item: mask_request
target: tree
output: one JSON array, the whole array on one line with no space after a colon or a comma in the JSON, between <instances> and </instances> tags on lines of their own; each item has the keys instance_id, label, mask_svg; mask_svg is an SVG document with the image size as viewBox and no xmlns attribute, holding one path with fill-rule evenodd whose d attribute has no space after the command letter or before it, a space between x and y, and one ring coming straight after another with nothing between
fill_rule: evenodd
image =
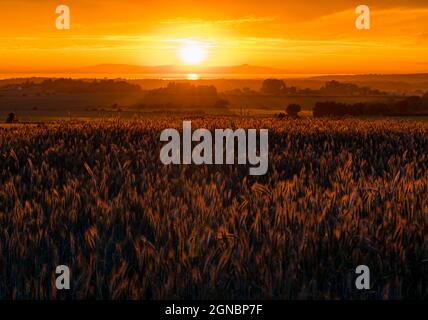
<instances>
[{"instance_id":1,"label":"tree","mask_svg":"<svg viewBox=\"0 0 428 320\"><path fill-rule=\"evenodd\" d=\"M229 101L225 99L221 99L217 100L214 106L216 108L220 109L224 109L228 107L229 105Z\"/></svg>"},{"instance_id":2,"label":"tree","mask_svg":"<svg viewBox=\"0 0 428 320\"><path fill-rule=\"evenodd\" d=\"M276 79L267 79L263 81L261 91L266 94L280 94L284 93L286 86L284 82L284 81Z\"/></svg>"},{"instance_id":3,"label":"tree","mask_svg":"<svg viewBox=\"0 0 428 320\"><path fill-rule=\"evenodd\" d=\"M411 96L402 101L399 101L396 105L397 110L399 114L404 114L409 113L416 112L421 109L422 109L423 105L423 101L420 97L416 96Z\"/></svg>"},{"instance_id":4,"label":"tree","mask_svg":"<svg viewBox=\"0 0 428 320\"><path fill-rule=\"evenodd\" d=\"M292 117L297 117L299 112L302 110L301 106L297 104L290 104L286 109L287 114Z\"/></svg>"},{"instance_id":5,"label":"tree","mask_svg":"<svg viewBox=\"0 0 428 320\"><path fill-rule=\"evenodd\" d=\"M16 113L10 112L12 113L9 113L7 118L6 121L7 123L11 123L18 122L18 120L15 114Z\"/></svg>"}]
</instances>

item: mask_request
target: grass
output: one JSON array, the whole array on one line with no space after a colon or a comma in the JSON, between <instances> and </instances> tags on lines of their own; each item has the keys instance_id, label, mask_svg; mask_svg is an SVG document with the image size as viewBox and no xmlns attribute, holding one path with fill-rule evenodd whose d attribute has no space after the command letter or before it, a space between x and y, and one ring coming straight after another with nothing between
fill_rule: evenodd
<instances>
[{"instance_id":1,"label":"grass","mask_svg":"<svg viewBox=\"0 0 428 320\"><path fill-rule=\"evenodd\" d=\"M148 118L137 121L105 120L86 122L61 121L37 126L24 125L0 129L0 299L98 298L103 299L210 299L214 298L315 299L376 299L427 298L428 182L427 165L428 123L397 120L335 120L303 118L298 120L244 119L221 117L192 118L192 128L269 128L270 162L268 174L261 177L248 176L247 166L164 166L159 159L161 129L182 126L182 119ZM72 290L66 293L55 290L55 267L61 264L71 266ZM369 265L372 276L372 289L368 291L354 290L355 268L361 264Z\"/></svg>"}]
</instances>

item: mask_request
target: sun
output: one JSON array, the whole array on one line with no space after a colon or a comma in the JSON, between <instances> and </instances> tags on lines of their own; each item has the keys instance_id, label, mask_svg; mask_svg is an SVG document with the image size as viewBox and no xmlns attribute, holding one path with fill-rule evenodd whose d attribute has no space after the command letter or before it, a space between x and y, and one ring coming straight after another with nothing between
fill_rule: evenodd
<instances>
[{"instance_id":1,"label":"sun","mask_svg":"<svg viewBox=\"0 0 428 320\"><path fill-rule=\"evenodd\" d=\"M207 52L206 48L202 45L197 43L190 43L192 44L187 44L178 49L178 56L184 64L193 65L198 65L202 63L207 57Z\"/></svg>"}]
</instances>

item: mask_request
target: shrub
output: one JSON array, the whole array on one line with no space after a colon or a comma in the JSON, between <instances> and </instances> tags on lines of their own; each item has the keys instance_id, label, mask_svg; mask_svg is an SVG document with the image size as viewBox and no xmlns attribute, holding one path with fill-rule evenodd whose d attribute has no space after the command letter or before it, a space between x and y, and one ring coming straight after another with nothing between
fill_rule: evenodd
<instances>
[{"instance_id":1,"label":"shrub","mask_svg":"<svg viewBox=\"0 0 428 320\"><path fill-rule=\"evenodd\" d=\"M13 123L18 122L18 118L16 117L15 113L11 112L12 113L9 113L7 118L6 121L8 123Z\"/></svg>"},{"instance_id":2,"label":"shrub","mask_svg":"<svg viewBox=\"0 0 428 320\"><path fill-rule=\"evenodd\" d=\"M286 109L287 114L292 117L297 117L299 112L302 110L301 106L297 104L290 104Z\"/></svg>"}]
</instances>

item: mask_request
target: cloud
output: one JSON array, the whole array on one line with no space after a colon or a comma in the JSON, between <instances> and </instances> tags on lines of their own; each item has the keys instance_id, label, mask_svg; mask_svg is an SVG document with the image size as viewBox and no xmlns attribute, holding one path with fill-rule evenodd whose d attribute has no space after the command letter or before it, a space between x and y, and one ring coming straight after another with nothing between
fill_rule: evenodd
<instances>
[{"instance_id":1,"label":"cloud","mask_svg":"<svg viewBox=\"0 0 428 320\"><path fill-rule=\"evenodd\" d=\"M266 22L273 21L276 19L273 17L247 17L245 18L233 19L223 20L219 20L215 21L215 23L220 24L234 24L251 23Z\"/></svg>"}]
</instances>

